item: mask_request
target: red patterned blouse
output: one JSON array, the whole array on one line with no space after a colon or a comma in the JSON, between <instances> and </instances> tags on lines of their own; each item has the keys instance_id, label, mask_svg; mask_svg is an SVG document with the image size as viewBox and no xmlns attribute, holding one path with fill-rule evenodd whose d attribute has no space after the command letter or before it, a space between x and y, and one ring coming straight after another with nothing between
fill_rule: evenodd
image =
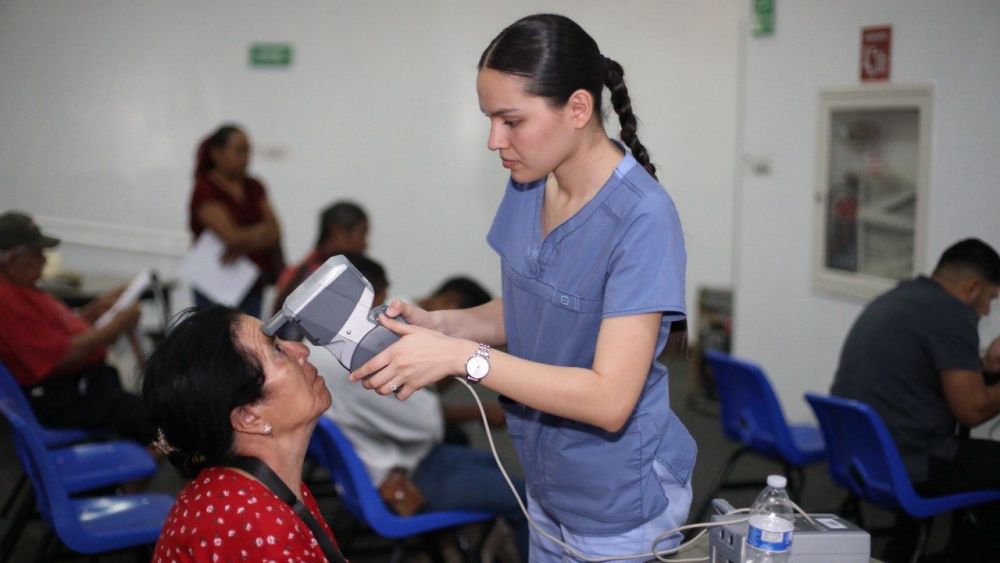
<instances>
[{"instance_id":1,"label":"red patterned blouse","mask_svg":"<svg viewBox=\"0 0 1000 563\"><path fill-rule=\"evenodd\" d=\"M154 563L255 561L285 563L321 563L327 560L308 526L283 502L264 485L229 468L212 467L204 470L181 491L164 525L153 556ZM303 501L332 540L333 534L322 516L314 498L304 483L301 487Z\"/></svg>"}]
</instances>

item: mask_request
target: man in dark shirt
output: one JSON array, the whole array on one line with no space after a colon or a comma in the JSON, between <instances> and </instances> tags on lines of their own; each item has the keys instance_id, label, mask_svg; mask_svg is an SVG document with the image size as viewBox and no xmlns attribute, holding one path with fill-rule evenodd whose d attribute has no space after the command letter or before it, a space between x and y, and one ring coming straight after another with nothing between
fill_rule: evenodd
<instances>
[{"instance_id":1,"label":"man in dark shirt","mask_svg":"<svg viewBox=\"0 0 1000 563\"><path fill-rule=\"evenodd\" d=\"M946 249L931 277L919 276L872 300L853 325L844 344L831 393L868 403L881 417L893 436L915 488L925 495L939 495L971 490L1000 489L1000 442L957 436L956 423L966 427L974 427L1000 414L1000 385L986 383L993 373L1000 373L1000 337L993 341L982 360L979 355L978 321L990 313L990 305L1000 291L1000 257L992 247L977 239L965 239ZM993 537L1000 528L1000 506L991 505L981 510L980 520ZM912 526L901 523L890 549L911 547Z\"/></svg>"}]
</instances>

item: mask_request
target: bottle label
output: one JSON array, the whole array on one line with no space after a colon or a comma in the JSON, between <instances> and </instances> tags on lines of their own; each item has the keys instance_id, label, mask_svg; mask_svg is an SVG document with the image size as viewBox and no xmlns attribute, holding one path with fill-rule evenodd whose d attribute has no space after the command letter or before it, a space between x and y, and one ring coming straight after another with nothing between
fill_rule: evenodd
<instances>
[{"instance_id":1,"label":"bottle label","mask_svg":"<svg viewBox=\"0 0 1000 563\"><path fill-rule=\"evenodd\" d=\"M756 518L752 519L748 527L746 543L750 546L764 552L782 552L790 550L792 541L792 524L786 520L778 518L766 518L762 521L755 522Z\"/></svg>"}]
</instances>

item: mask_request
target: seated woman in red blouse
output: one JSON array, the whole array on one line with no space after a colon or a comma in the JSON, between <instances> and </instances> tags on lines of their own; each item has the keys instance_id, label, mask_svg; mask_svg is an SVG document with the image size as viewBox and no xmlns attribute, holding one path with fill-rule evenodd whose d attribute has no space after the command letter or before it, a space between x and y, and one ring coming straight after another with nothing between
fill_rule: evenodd
<instances>
[{"instance_id":1,"label":"seated woman in red blouse","mask_svg":"<svg viewBox=\"0 0 1000 563\"><path fill-rule=\"evenodd\" d=\"M213 306L183 317L148 359L142 390L152 424L158 429L157 445L184 475L198 475L181 491L158 540L152 561L301 561L306 562L341 561L332 533L302 479L302 468L309 439L319 417L331 404L330 394L314 366L307 361L308 349L303 344L267 337L261 330L261 321L227 307ZM256 459L277 485L246 466L246 459ZM287 501L279 498L280 488L288 495ZM297 513L289 503L298 504Z\"/></svg>"}]
</instances>

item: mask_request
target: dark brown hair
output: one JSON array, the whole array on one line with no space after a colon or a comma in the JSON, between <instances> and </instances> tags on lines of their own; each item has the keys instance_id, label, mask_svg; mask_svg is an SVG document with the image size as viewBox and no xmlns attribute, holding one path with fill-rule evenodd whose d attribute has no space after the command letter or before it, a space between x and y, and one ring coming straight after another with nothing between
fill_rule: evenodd
<instances>
[{"instance_id":1,"label":"dark brown hair","mask_svg":"<svg viewBox=\"0 0 1000 563\"><path fill-rule=\"evenodd\" d=\"M239 310L219 305L214 305L201 310L187 309L146 361L142 385L142 394L152 423L172 449L167 457L184 476L193 476L203 467L225 465L232 459L234 434L229 415L237 407L255 403L264 397L265 374L256 357L239 343L237 331L240 315Z\"/></svg>"},{"instance_id":2,"label":"dark brown hair","mask_svg":"<svg viewBox=\"0 0 1000 563\"><path fill-rule=\"evenodd\" d=\"M213 169L216 166L211 157L211 151L213 148L220 149L225 146L232 134L237 133L243 133L242 129L236 125L232 124L224 124L203 140L199 145L196 154L196 160L194 173L194 177L197 178Z\"/></svg>"},{"instance_id":3,"label":"dark brown hair","mask_svg":"<svg viewBox=\"0 0 1000 563\"><path fill-rule=\"evenodd\" d=\"M594 98L595 113L600 114L603 87L607 87L611 94L610 99L621 126L620 138L629 148L638 162L654 177L656 170L645 147L639 140L637 134L638 124L624 80L624 70L620 64L602 55L595 40L575 22L564 16L549 14L538 14L523 18L510 25L491 41L481 56L478 69L488 68L527 79L526 92L549 99L554 107L563 107L575 90L584 89Z\"/></svg>"}]
</instances>

